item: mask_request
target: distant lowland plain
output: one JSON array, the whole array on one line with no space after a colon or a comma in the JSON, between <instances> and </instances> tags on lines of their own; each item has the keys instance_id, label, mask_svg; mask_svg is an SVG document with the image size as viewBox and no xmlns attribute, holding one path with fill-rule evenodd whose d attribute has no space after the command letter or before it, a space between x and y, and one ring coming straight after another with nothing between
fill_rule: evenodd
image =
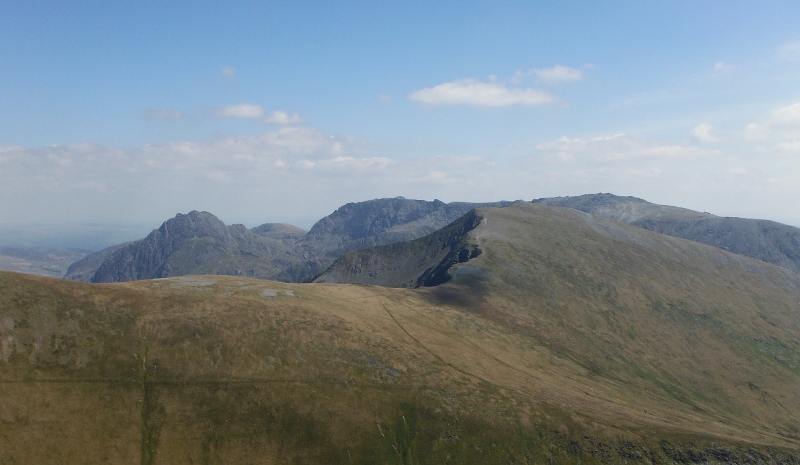
<instances>
[{"instance_id":1,"label":"distant lowland plain","mask_svg":"<svg viewBox=\"0 0 800 465\"><path fill-rule=\"evenodd\" d=\"M0 250L0 299L0 463L262 464L580 464L621 463L800 464L800 228L765 220L726 217L609 194L481 203L426 201L399 197L346 204L305 230L289 224L227 225L207 211L178 214L142 238L115 242L96 232L94 243L12 244Z\"/></svg>"}]
</instances>

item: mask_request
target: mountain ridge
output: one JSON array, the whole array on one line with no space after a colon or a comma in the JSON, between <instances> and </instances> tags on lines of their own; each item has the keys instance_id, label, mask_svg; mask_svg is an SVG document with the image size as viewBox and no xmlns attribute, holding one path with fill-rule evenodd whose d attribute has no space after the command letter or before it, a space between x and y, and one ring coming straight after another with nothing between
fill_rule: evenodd
<instances>
[{"instance_id":1,"label":"mountain ridge","mask_svg":"<svg viewBox=\"0 0 800 465\"><path fill-rule=\"evenodd\" d=\"M536 199L532 202L573 209L608 218L664 234L707 244L718 248L754 258L800 272L800 228L787 225L768 220L722 217L703 212L698 212L681 208L655 204L633 197L622 197L611 194L590 194L574 197L560 197Z\"/></svg>"},{"instance_id":2,"label":"mountain ridge","mask_svg":"<svg viewBox=\"0 0 800 465\"><path fill-rule=\"evenodd\" d=\"M448 225L476 207L505 207L511 202L477 203L426 201L396 198L347 203L320 220L308 231L287 224L267 223L249 230L241 225L227 226L209 213L204 227L196 231L182 222L191 217L181 214L161 225L175 230L175 240L169 238L168 231L154 232L144 239L91 254L70 266L64 278L97 282L111 282L202 273L235 275L289 282L306 282L325 272L337 258L349 252L386 244L415 240ZM533 202L577 210L665 234L692 240L761 260L800 272L800 229L770 221L719 217L709 213L650 203L642 199L604 194L591 194L575 197L536 198Z\"/></svg>"},{"instance_id":3,"label":"mountain ridge","mask_svg":"<svg viewBox=\"0 0 800 465\"><path fill-rule=\"evenodd\" d=\"M116 463L246 463L258 460L297 463L799 463L800 454L800 274L758 260L574 210L520 201L507 207L478 209L449 226L414 241L378 246L369 253L393 252L383 263L418 280L429 270L443 269L451 279L435 286L410 289L344 284L296 284L211 275L94 285L0 272L0 394L6 401L0 409L8 430L0 439L0 457L18 462L86 462L97 456Z\"/></svg>"},{"instance_id":4,"label":"mountain ridge","mask_svg":"<svg viewBox=\"0 0 800 465\"><path fill-rule=\"evenodd\" d=\"M64 278L96 282L114 282L192 274L226 274L293 282L310 280L323 271L340 255L351 250L412 239L423 236L449 224L477 206L504 206L511 202L476 203L411 200L399 197L346 204L319 221L308 232L291 225L267 223L249 230L242 225L227 226L209 212L192 212L187 215L179 214L143 239L92 254L70 267Z\"/></svg>"}]
</instances>

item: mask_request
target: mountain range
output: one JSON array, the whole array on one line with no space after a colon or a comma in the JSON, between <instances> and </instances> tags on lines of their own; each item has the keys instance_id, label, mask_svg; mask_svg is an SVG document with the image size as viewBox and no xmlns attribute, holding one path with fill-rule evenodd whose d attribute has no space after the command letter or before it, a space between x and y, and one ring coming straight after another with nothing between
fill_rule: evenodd
<instances>
[{"instance_id":1,"label":"mountain range","mask_svg":"<svg viewBox=\"0 0 800 465\"><path fill-rule=\"evenodd\" d=\"M346 204L316 223L308 232L291 225L269 223L250 229L242 225L226 225L208 211L179 214L141 240L111 247L87 256L71 265L65 275L66 279L93 282L117 282L197 274L221 274L291 282L310 281L324 272L338 258L348 252L386 244L401 243L422 237L441 229L477 207L505 207L511 202L475 203L412 200L400 197ZM577 210L664 234L691 240L764 261L795 271L800 271L800 228L765 220L719 217L708 213L650 203L642 199L604 194L535 199L535 203ZM407 285L422 285L416 281Z\"/></svg>"},{"instance_id":2,"label":"mountain range","mask_svg":"<svg viewBox=\"0 0 800 465\"><path fill-rule=\"evenodd\" d=\"M242 225L227 226L215 216L207 212L194 212L179 214L141 240L109 248L88 256L72 265L65 275L65 279L94 282L117 282L196 274L222 274L294 282L302 282L314 278L343 253L357 249L418 238L440 229L475 208L485 206L503 207L511 202L475 203L410 200L400 197L347 204L319 221L308 232L290 225L269 223L250 229Z\"/></svg>"},{"instance_id":3,"label":"mountain range","mask_svg":"<svg viewBox=\"0 0 800 465\"><path fill-rule=\"evenodd\" d=\"M800 464L800 273L739 254L574 209L521 201L502 207L477 207L423 237L361 248L348 242L317 250L345 250L313 283L287 283L236 276L202 275L109 284L93 284L0 272L0 425L0 463L386 463L409 464L479 463L496 464L677 463ZM176 224L214 232L219 244L240 243L251 231L243 227L205 224L203 214L183 215ZM151 235L158 254L179 255L187 243L170 225ZM297 230L279 225L261 228L274 241L294 241ZM379 229L350 225L338 231L359 230L363 240Z\"/></svg>"},{"instance_id":4,"label":"mountain range","mask_svg":"<svg viewBox=\"0 0 800 465\"><path fill-rule=\"evenodd\" d=\"M573 209L608 218L664 234L700 242L729 251L751 257L795 271L800 271L800 228L798 228L767 220L723 217L676 207L653 204L634 197L622 197L609 194L595 194L572 197L545 198L533 200L533 202Z\"/></svg>"}]
</instances>

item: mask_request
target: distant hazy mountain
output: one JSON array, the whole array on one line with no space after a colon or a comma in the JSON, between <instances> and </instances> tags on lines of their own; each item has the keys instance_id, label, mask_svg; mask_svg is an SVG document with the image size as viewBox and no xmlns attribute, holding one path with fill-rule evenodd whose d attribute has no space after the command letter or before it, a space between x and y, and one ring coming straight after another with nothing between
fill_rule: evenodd
<instances>
[{"instance_id":1,"label":"distant hazy mountain","mask_svg":"<svg viewBox=\"0 0 800 465\"><path fill-rule=\"evenodd\" d=\"M115 245L91 254L86 255L81 259L69 265L64 276L65 278L70 280L90 282L100 266L111 254L124 247L132 243L130 242Z\"/></svg>"},{"instance_id":2,"label":"distant hazy mountain","mask_svg":"<svg viewBox=\"0 0 800 465\"><path fill-rule=\"evenodd\" d=\"M96 282L117 282L195 274L214 274L235 275L294 282L310 280L324 270L343 253L357 249L418 238L440 229L476 207L506 206L511 202L472 203L411 200L400 197L346 204L315 224L309 232L290 225L268 223L249 230L242 225L228 226L208 212L192 212L187 215L179 214L141 240L107 249L88 256L71 266L66 275L66 279Z\"/></svg>"},{"instance_id":3,"label":"distant hazy mountain","mask_svg":"<svg viewBox=\"0 0 800 465\"><path fill-rule=\"evenodd\" d=\"M800 271L800 229L772 221L764 220L722 217L681 208L654 204L638 198L617 196L610 194L594 194L570 197L543 198L532 201L536 203L569 208L604 217L668 235L687 239L699 242L732 252L751 257L795 271Z\"/></svg>"}]
</instances>

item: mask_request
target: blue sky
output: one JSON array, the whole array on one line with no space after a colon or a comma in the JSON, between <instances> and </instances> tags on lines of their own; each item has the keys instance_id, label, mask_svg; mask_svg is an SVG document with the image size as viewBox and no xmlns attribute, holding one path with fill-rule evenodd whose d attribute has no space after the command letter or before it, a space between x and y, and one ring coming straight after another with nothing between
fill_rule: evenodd
<instances>
[{"instance_id":1,"label":"blue sky","mask_svg":"<svg viewBox=\"0 0 800 465\"><path fill-rule=\"evenodd\" d=\"M250 225L282 220L305 226L346 202L401 195L410 198L480 201L609 192L731 216L760 217L800 225L800 136L800 5L796 2L677 1L627 2L411 2L377 5L373 2L5 2L0 12L0 223L92 222L157 224L179 212L207 209L226 221Z\"/></svg>"}]
</instances>

